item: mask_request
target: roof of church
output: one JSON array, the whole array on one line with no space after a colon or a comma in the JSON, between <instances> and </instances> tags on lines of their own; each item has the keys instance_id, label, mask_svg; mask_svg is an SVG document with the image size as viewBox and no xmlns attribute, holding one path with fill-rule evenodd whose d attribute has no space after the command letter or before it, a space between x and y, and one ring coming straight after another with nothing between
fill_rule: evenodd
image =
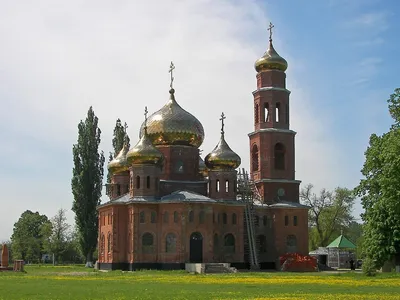
<instances>
[{"instance_id":1,"label":"roof of church","mask_svg":"<svg viewBox=\"0 0 400 300\"><path fill-rule=\"evenodd\" d=\"M262 207L277 208L309 208L309 207L300 203L295 202L283 201L278 202L273 204L264 204L258 201L254 201L254 205L258 207Z\"/></svg>"},{"instance_id":2,"label":"roof of church","mask_svg":"<svg viewBox=\"0 0 400 300\"><path fill-rule=\"evenodd\" d=\"M208 197L194 192L178 190L168 195L162 197L160 201L165 203L166 202L217 202L217 201Z\"/></svg>"},{"instance_id":3,"label":"roof of church","mask_svg":"<svg viewBox=\"0 0 400 300\"><path fill-rule=\"evenodd\" d=\"M153 196L135 196L132 198L129 193L127 193L113 200L112 200L98 206L101 207L107 205L114 204L118 204L139 203L143 202L150 203L173 203L192 202L205 203L203 202L210 203L224 203L229 204L244 205L244 203L240 201L235 200L229 201L223 200L225 201L219 201L197 193L190 191L183 190L179 190L164 196L160 199Z\"/></svg>"}]
</instances>

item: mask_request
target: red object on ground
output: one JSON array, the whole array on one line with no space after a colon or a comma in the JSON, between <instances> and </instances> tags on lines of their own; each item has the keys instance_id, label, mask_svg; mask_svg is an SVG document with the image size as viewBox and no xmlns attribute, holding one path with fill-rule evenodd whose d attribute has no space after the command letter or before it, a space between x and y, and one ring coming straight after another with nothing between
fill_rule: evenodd
<instances>
[{"instance_id":1,"label":"red object on ground","mask_svg":"<svg viewBox=\"0 0 400 300\"><path fill-rule=\"evenodd\" d=\"M280 257L281 272L282 271L297 272L310 272L317 271L317 262L316 258L309 256L305 255L301 255L297 253L288 253Z\"/></svg>"}]
</instances>

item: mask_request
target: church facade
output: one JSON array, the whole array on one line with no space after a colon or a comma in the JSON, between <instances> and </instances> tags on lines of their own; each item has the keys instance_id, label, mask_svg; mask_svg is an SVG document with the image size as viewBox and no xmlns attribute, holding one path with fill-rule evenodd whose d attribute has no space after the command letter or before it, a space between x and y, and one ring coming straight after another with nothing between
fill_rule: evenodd
<instances>
[{"instance_id":1,"label":"church facade","mask_svg":"<svg viewBox=\"0 0 400 300\"><path fill-rule=\"evenodd\" d=\"M182 108L175 99L175 91L172 87L172 75L173 65L171 64L171 85L169 100L161 109L147 117L141 127L139 142L129 150L125 144L118 155L108 164L108 169L112 174L111 184L106 187L110 201L99 206L98 264L100 269L183 269L188 262L201 263L228 263L239 268L249 267L250 253L249 236L254 237L253 252L257 256L258 268L279 268L279 256L291 252L308 254L308 207L299 203L299 181L295 179L295 132L289 128L289 92L285 87L287 63L275 50L270 36L269 48L255 64L257 83L257 88L254 92L254 131L249 134L250 144L250 183L252 187L251 204L241 196L237 170L241 162L240 157L229 147L224 135L224 114L221 115L222 126L220 139L214 149L202 159L198 150L204 139L204 128L197 118ZM251 219L245 215L246 209L251 210Z\"/></svg>"}]
</instances>

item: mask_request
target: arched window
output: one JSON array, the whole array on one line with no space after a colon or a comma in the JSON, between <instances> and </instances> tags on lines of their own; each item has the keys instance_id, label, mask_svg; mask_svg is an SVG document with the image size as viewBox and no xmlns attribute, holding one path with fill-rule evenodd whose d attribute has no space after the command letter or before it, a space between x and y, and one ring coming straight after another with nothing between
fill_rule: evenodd
<instances>
[{"instance_id":1,"label":"arched window","mask_svg":"<svg viewBox=\"0 0 400 300\"><path fill-rule=\"evenodd\" d=\"M136 189L140 189L140 176L136 176Z\"/></svg>"},{"instance_id":2,"label":"arched window","mask_svg":"<svg viewBox=\"0 0 400 300\"><path fill-rule=\"evenodd\" d=\"M101 254L104 254L105 248L105 237L103 233L101 236L101 242L100 246L101 245L100 247L101 251L100 250Z\"/></svg>"},{"instance_id":3,"label":"arched window","mask_svg":"<svg viewBox=\"0 0 400 300\"><path fill-rule=\"evenodd\" d=\"M288 235L287 238L287 253L293 253L297 252L297 239L295 235Z\"/></svg>"},{"instance_id":4,"label":"arched window","mask_svg":"<svg viewBox=\"0 0 400 300\"><path fill-rule=\"evenodd\" d=\"M276 103L275 114L275 120L278 124L281 120L281 107L280 103Z\"/></svg>"},{"instance_id":5,"label":"arched window","mask_svg":"<svg viewBox=\"0 0 400 300\"><path fill-rule=\"evenodd\" d=\"M152 253L154 249L154 239L153 234L146 232L148 233L144 233L142 237L142 252L145 253Z\"/></svg>"},{"instance_id":6,"label":"arched window","mask_svg":"<svg viewBox=\"0 0 400 300\"><path fill-rule=\"evenodd\" d=\"M178 173L183 173L184 171L184 166L182 161L180 160L178 161L177 162L175 166L175 172Z\"/></svg>"},{"instance_id":7,"label":"arched window","mask_svg":"<svg viewBox=\"0 0 400 300\"><path fill-rule=\"evenodd\" d=\"M233 213L232 216L232 224L235 225L237 224L237 217L236 213Z\"/></svg>"},{"instance_id":8,"label":"arched window","mask_svg":"<svg viewBox=\"0 0 400 300\"><path fill-rule=\"evenodd\" d=\"M229 191L229 180L226 180L225 183L225 192L228 193Z\"/></svg>"},{"instance_id":9,"label":"arched window","mask_svg":"<svg viewBox=\"0 0 400 300\"><path fill-rule=\"evenodd\" d=\"M281 143L277 143L274 148L274 157L275 169L280 170L284 170L285 168L285 148L283 144Z\"/></svg>"},{"instance_id":10,"label":"arched window","mask_svg":"<svg viewBox=\"0 0 400 300\"><path fill-rule=\"evenodd\" d=\"M258 227L260 222L259 221L259 217L260 216L256 215L254 221L255 224L253 224L257 227Z\"/></svg>"},{"instance_id":11,"label":"arched window","mask_svg":"<svg viewBox=\"0 0 400 300\"><path fill-rule=\"evenodd\" d=\"M266 219L268 219L266 215L264 215L263 218L263 226L267 226L268 220Z\"/></svg>"},{"instance_id":12,"label":"arched window","mask_svg":"<svg viewBox=\"0 0 400 300\"><path fill-rule=\"evenodd\" d=\"M254 115L255 124L257 124L259 121L259 104L255 104L255 108Z\"/></svg>"},{"instance_id":13,"label":"arched window","mask_svg":"<svg viewBox=\"0 0 400 300\"><path fill-rule=\"evenodd\" d=\"M259 235L258 237L257 235L258 245L259 243L260 254L262 253L266 253L267 251L267 240L265 235Z\"/></svg>"},{"instance_id":14,"label":"arched window","mask_svg":"<svg viewBox=\"0 0 400 300\"><path fill-rule=\"evenodd\" d=\"M190 223L194 222L194 213L195 212L191 211L189 213L189 221Z\"/></svg>"},{"instance_id":15,"label":"arched window","mask_svg":"<svg viewBox=\"0 0 400 300\"><path fill-rule=\"evenodd\" d=\"M157 213L154 211L152 211L151 214L151 223L156 223L157 221Z\"/></svg>"},{"instance_id":16,"label":"arched window","mask_svg":"<svg viewBox=\"0 0 400 300\"><path fill-rule=\"evenodd\" d=\"M223 224L227 224L227 214L225 213L222 214Z\"/></svg>"},{"instance_id":17,"label":"arched window","mask_svg":"<svg viewBox=\"0 0 400 300\"><path fill-rule=\"evenodd\" d=\"M203 211L202 210L199 214L199 222L200 224L204 224L205 220L205 212Z\"/></svg>"},{"instance_id":18,"label":"arched window","mask_svg":"<svg viewBox=\"0 0 400 300\"><path fill-rule=\"evenodd\" d=\"M230 234L226 234L224 238L224 244L225 252L228 253L234 253L235 251L235 239L233 235L229 233Z\"/></svg>"},{"instance_id":19,"label":"arched window","mask_svg":"<svg viewBox=\"0 0 400 300\"><path fill-rule=\"evenodd\" d=\"M111 246L112 242L111 237L111 233L108 233L107 244L107 252L110 253L111 251Z\"/></svg>"},{"instance_id":20,"label":"arched window","mask_svg":"<svg viewBox=\"0 0 400 300\"><path fill-rule=\"evenodd\" d=\"M169 221L169 215L168 211L165 211L164 214L163 219L164 223L168 223Z\"/></svg>"},{"instance_id":21,"label":"arched window","mask_svg":"<svg viewBox=\"0 0 400 300\"><path fill-rule=\"evenodd\" d=\"M252 164L252 170L254 171L258 171L259 169L259 152L258 147L255 143L252 148L251 154Z\"/></svg>"},{"instance_id":22,"label":"arched window","mask_svg":"<svg viewBox=\"0 0 400 300\"><path fill-rule=\"evenodd\" d=\"M179 216L177 211L174 211L174 223L178 223L178 216Z\"/></svg>"},{"instance_id":23,"label":"arched window","mask_svg":"<svg viewBox=\"0 0 400 300\"><path fill-rule=\"evenodd\" d=\"M168 233L166 237L166 252L169 253L175 253L176 251L176 235L172 233Z\"/></svg>"},{"instance_id":24,"label":"arched window","mask_svg":"<svg viewBox=\"0 0 400 300\"><path fill-rule=\"evenodd\" d=\"M150 187L150 176L147 176L146 179L146 186L148 190Z\"/></svg>"},{"instance_id":25,"label":"arched window","mask_svg":"<svg viewBox=\"0 0 400 300\"><path fill-rule=\"evenodd\" d=\"M219 238L217 233L214 234L213 243L213 248L214 254L219 254Z\"/></svg>"},{"instance_id":26,"label":"arched window","mask_svg":"<svg viewBox=\"0 0 400 300\"><path fill-rule=\"evenodd\" d=\"M145 212L143 211L141 211L139 215L140 223L145 223Z\"/></svg>"},{"instance_id":27,"label":"arched window","mask_svg":"<svg viewBox=\"0 0 400 300\"><path fill-rule=\"evenodd\" d=\"M270 120L270 114L269 103L264 103L264 112L265 122L269 122Z\"/></svg>"}]
</instances>

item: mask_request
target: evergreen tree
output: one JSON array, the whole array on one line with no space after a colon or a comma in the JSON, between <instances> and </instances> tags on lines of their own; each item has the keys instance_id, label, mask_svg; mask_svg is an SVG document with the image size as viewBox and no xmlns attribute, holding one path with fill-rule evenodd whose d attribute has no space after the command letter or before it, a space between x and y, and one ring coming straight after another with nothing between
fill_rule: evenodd
<instances>
[{"instance_id":1,"label":"evergreen tree","mask_svg":"<svg viewBox=\"0 0 400 300\"><path fill-rule=\"evenodd\" d=\"M394 121L393 125L389 131L381 136L374 134L371 135L369 145L365 153L365 162L361 171L364 177L356 189L357 195L361 197L362 204L365 212L362 216L364 223L364 247L363 252L367 258L373 260L377 268L381 267L386 261L394 258L398 271L400 271L400 203L399 199L400 183L400 89L396 89L388 101L389 105L389 111Z\"/></svg>"},{"instance_id":2,"label":"evergreen tree","mask_svg":"<svg viewBox=\"0 0 400 300\"><path fill-rule=\"evenodd\" d=\"M123 126L122 123L120 119L118 118L115 125L112 142L114 153L110 152L109 158L109 162L116 157L121 150L123 146L124 142L126 142L129 149L130 147L130 139L126 132L126 128L128 127L126 121ZM111 174L107 172L107 183L111 183Z\"/></svg>"},{"instance_id":3,"label":"evergreen tree","mask_svg":"<svg viewBox=\"0 0 400 300\"><path fill-rule=\"evenodd\" d=\"M73 145L73 158L74 164L72 181L71 182L74 199L72 209L75 213L76 226L79 233L79 244L82 252L86 259L86 266L90 267L93 266L93 252L96 250L98 229L98 213L96 209L100 202L104 169L104 153L99 151L101 131L98 127L98 120L91 106L88 111L86 120L79 123L78 128L78 139L77 144Z\"/></svg>"},{"instance_id":4,"label":"evergreen tree","mask_svg":"<svg viewBox=\"0 0 400 300\"><path fill-rule=\"evenodd\" d=\"M114 133L112 142L114 153L114 157L116 157L121 150L126 138L126 142L129 149L130 147L130 139L128 135L126 133L126 128L128 127L126 121L122 126L121 120L117 118L116 124L114 129Z\"/></svg>"}]
</instances>

